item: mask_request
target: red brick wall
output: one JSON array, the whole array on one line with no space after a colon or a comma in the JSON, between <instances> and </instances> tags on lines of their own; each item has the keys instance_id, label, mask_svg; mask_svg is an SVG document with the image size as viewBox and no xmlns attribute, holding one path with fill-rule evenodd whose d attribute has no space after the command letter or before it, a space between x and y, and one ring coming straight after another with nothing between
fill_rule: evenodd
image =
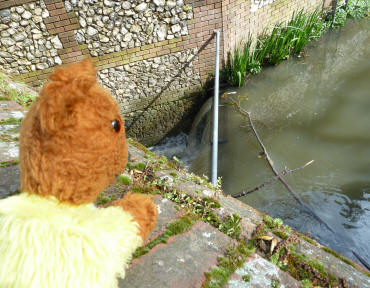
<instances>
[{"instance_id":1,"label":"red brick wall","mask_svg":"<svg viewBox=\"0 0 370 288\"><path fill-rule=\"evenodd\" d=\"M274 0L276 1L259 9L255 12L251 12L251 0L224 0L222 8L223 20L224 46L224 54L226 58L228 53L233 51L240 42L250 36L254 38L258 35L262 33L264 29L268 29L279 23L289 20L294 12L303 9L309 12L313 11L317 8L321 8L325 5L328 5L330 1L326 0Z\"/></svg>"},{"instance_id":2,"label":"red brick wall","mask_svg":"<svg viewBox=\"0 0 370 288\"><path fill-rule=\"evenodd\" d=\"M225 60L228 53L232 51L241 40L247 38L249 34L256 36L266 28L271 27L277 23L288 20L294 11L304 8L309 11L313 11L317 7L322 6L325 0L277 0L273 3L263 7L252 13L250 0L185 0L185 4L193 6L194 18L188 21L189 35L178 38L163 41L97 57L92 57L99 70L141 60L164 55L190 48L198 48L199 56L193 63L195 71L200 73L203 81L214 71L215 59L215 44L214 29L221 29L221 59ZM45 21L48 30L51 35L58 35L63 45L63 49L58 52L64 64L74 62L90 56L86 45L78 45L74 37L74 30L80 28L76 14L72 12L66 13L63 0L44 0L50 15ZM22 80L32 85L37 86L46 79L52 68L44 69L20 75ZM0 2L0 9L8 8L14 6L32 2L32 0L9 0Z\"/></svg>"}]
</instances>

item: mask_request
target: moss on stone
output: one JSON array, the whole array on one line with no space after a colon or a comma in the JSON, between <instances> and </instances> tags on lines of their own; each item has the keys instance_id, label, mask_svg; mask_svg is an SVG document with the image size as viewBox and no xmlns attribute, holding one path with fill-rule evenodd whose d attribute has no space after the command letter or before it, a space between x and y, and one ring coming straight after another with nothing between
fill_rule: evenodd
<instances>
[{"instance_id":1,"label":"moss on stone","mask_svg":"<svg viewBox=\"0 0 370 288\"><path fill-rule=\"evenodd\" d=\"M242 278L242 280L248 283L248 281L249 283L251 279L251 275L247 274L248 275L243 275Z\"/></svg>"},{"instance_id":2,"label":"moss on stone","mask_svg":"<svg viewBox=\"0 0 370 288\"><path fill-rule=\"evenodd\" d=\"M317 244L314 240L307 236L300 233L296 232L297 236L309 243L315 246L317 246Z\"/></svg>"},{"instance_id":3,"label":"moss on stone","mask_svg":"<svg viewBox=\"0 0 370 288\"><path fill-rule=\"evenodd\" d=\"M132 179L127 175L119 175L117 179L118 182L125 185L132 185L133 183Z\"/></svg>"},{"instance_id":4,"label":"moss on stone","mask_svg":"<svg viewBox=\"0 0 370 288\"><path fill-rule=\"evenodd\" d=\"M146 169L147 165L147 164L141 162L137 163L128 162L126 166L127 169L132 170L144 171Z\"/></svg>"},{"instance_id":5,"label":"moss on stone","mask_svg":"<svg viewBox=\"0 0 370 288\"><path fill-rule=\"evenodd\" d=\"M6 167L15 165L19 164L19 160L17 158L16 160L6 161L4 161L0 162L0 167Z\"/></svg>"},{"instance_id":6,"label":"moss on stone","mask_svg":"<svg viewBox=\"0 0 370 288\"><path fill-rule=\"evenodd\" d=\"M321 249L330 254L334 256L342 261L347 264L353 267L357 270L357 268L355 264L350 260L346 258L338 253L327 247L321 247ZM370 273L367 274L366 272L364 273L368 276L370 276Z\"/></svg>"},{"instance_id":7,"label":"moss on stone","mask_svg":"<svg viewBox=\"0 0 370 288\"><path fill-rule=\"evenodd\" d=\"M224 257L219 257L217 266L211 269L210 271L206 273L206 279L207 279L203 285L203 288L218 288L225 287L226 283L228 282L229 278L238 268L242 266L248 256L255 251L255 248L245 241L240 241L237 246L231 246ZM249 279L246 276L245 280Z\"/></svg>"},{"instance_id":8,"label":"moss on stone","mask_svg":"<svg viewBox=\"0 0 370 288\"><path fill-rule=\"evenodd\" d=\"M189 230L196 222L199 218L195 215L193 214L189 214L189 215L181 217L181 218L175 221L168 224L166 231L146 245L137 249L133 255L133 258L137 258L149 252L152 248L161 243L167 243L168 239L173 236L183 233Z\"/></svg>"},{"instance_id":9,"label":"moss on stone","mask_svg":"<svg viewBox=\"0 0 370 288\"><path fill-rule=\"evenodd\" d=\"M24 119L22 118L17 118L11 117L6 119L0 120L0 125L20 125L22 120Z\"/></svg>"},{"instance_id":10,"label":"moss on stone","mask_svg":"<svg viewBox=\"0 0 370 288\"><path fill-rule=\"evenodd\" d=\"M328 273L321 263L307 259L305 255L294 252L294 249L290 249L290 253L286 257L287 261L287 265L286 267L288 272L295 278L300 281L304 280L308 280L315 286L334 287L338 284L338 280L335 276Z\"/></svg>"},{"instance_id":11,"label":"moss on stone","mask_svg":"<svg viewBox=\"0 0 370 288\"><path fill-rule=\"evenodd\" d=\"M17 137L7 134L0 134L0 141L5 142L14 142L19 141L19 137Z\"/></svg>"},{"instance_id":12,"label":"moss on stone","mask_svg":"<svg viewBox=\"0 0 370 288\"><path fill-rule=\"evenodd\" d=\"M146 153L152 153L149 149L142 144L136 141L131 138L128 138L128 140L129 144L130 144L135 147L139 149L140 150L144 151Z\"/></svg>"},{"instance_id":13,"label":"moss on stone","mask_svg":"<svg viewBox=\"0 0 370 288\"><path fill-rule=\"evenodd\" d=\"M272 231L275 235L284 240L288 238L289 237L289 233L285 232L287 231L277 229L273 229Z\"/></svg>"},{"instance_id":14,"label":"moss on stone","mask_svg":"<svg viewBox=\"0 0 370 288\"><path fill-rule=\"evenodd\" d=\"M275 218L275 219L268 215L265 215L263 218L263 222L271 229L277 228L278 230L283 224L283 220L279 218Z\"/></svg>"}]
</instances>

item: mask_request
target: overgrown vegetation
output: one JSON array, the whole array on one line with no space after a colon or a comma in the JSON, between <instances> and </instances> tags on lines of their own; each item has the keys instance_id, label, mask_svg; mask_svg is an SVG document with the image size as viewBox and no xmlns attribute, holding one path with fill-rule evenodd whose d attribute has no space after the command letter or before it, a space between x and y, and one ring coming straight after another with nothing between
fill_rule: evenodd
<instances>
[{"instance_id":1,"label":"overgrown vegetation","mask_svg":"<svg viewBox=\"0 0 370 288\"><path fill-rule=\"evenodd\" d=\"M348 6L341 6L337 8L333 23L333 17L330 13L326 15L317 10L310 14L306 13L302 10L294 14L288 23L280 23L274 27L269 31L265 30L257 39L250 38L243 42L235 49L234 53L229 55L228 63L222 73L224 79L230 84L234 86L243 86L246 76L260 73L264 65L276 65L286 59L291 55L300 55L309 41L318 39L321 35L331 27L338 27L344 25L348 18L361 18L367 16L369 12L369 0L349 0Z\"/></svg>"},{"instance_id":2,"label":"overgrown vegetation","mask_svg":"<svg viewBox=\"0 0 370 288\"><path fill-rule=\"evenodd\" d=\"M0 100L12 100L23 106L27 107L31 105L35 98L35 96L20 89L16 89L12 87L9 83L9 82L4 75L0 73L0 92L1 98Z\"/></svg>"},{"instance_id":3,"label":"overgrown vegetation","mask_svg":"<svg viewBox=\"0 0 370 288\"><path fill-rule=\"evenodd\" d=\"M251 244L244 241L240 241L237 246L230 247L224 257L219 257L217 266L211 269L211 271L207 272L206 275L207 280L203 285L204 288L220 288L225 287L226 283L228 282L229 278L238 268L242 266L248 256L256 250ZM244 281L249 282L251 276L246 274L243 278Z\"/></svg>"}]
</instances>

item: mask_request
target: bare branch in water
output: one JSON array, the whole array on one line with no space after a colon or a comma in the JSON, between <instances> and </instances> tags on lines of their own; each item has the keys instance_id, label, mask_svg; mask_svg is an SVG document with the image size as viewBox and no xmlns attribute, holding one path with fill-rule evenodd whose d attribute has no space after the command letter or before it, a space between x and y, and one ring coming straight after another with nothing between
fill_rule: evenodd
<instances>
[{"instance_id":1,"label":"bare branch in water","mask_svg":"<svg viewBox=\"0 0 370 288\"><path fill-rule=\"evenodd\" d=\"M261 189L266 185L271 183L276 180L279 180L279 177L282 176L286 175L286 174L295 172L304 168L308 166L314 162L314 160L312 160L299 167L291 170L286 168L277 175L265 181L261 184L250 190L241 192L241 193L236 195L232 195L233 198L239 198L245 196Z\"/></svg>"},{"instance_id":2,"label":"bare branch in water","mask_svg":"<svg viewBox=\"0 0 370 288\"><path fill-rule=\"evenodd\" d=\"M230 98L230 100L234 107L236 107L241 114L248 117L249 122L253 132L264 152L267 161L276 178L278 178L290 193L297 202L301 205L302 209L313 217L320 223L323 225L338 238L338 236L334 230L327 224L308 206L302 202L295 192L285 180L282 176L284 172L278 173L274 167L273 162L270 157L266 149L257 132L253 122L251 118L250 112L247 111L241 107L240 103L240 99L238 99L238 102ZM370 266L361 256L356 253L353 249L349 248L352 253L359 261L364 267L370 271ZM311 161L302 166L306 166L312 163ZM347 244L348 248L351 246Z\"/></svg>"},{"instance_id":3,"label":"bare branch in water","mask_svg":"<svg viewBox=\"0 0 370 288\"><path fill-rule=\"evenodd\" d=\"M250 112L249 112L242 108L239 100L238 102L232 99L229 99L232 103L238 110L242 115L247 116L251 126L253 132L262 149L268 163L271 169L275 175L279 180L286 188L290 193L295 200L301 205L302 209L308 213L315 218L318 222L322 224L330 231L335 234L333 230L310 208L305 204L302 201L294 191L292 188L277 171L273 165L273 162L268 153L267 150L259 136L257 132L253 122L251 118Z\"/></svg>"}]
</instances>

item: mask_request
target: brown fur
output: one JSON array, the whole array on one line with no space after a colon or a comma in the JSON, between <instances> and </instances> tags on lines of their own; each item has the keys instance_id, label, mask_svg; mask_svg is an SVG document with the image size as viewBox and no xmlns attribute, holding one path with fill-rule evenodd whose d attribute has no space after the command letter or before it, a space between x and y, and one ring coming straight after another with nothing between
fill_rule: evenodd
<instances>
[{"instance_id":1,"label":"brown fur","mask_svg":"<svg viewBox=\"0 0 370 288\"><path fill-rule=\"evenodd\" d=\"M96 80L96 71L90 59L57 69L49 78L36 101L30 109L22 123L20 143L21 190L27 192L44 196L53 195L61 201L76 205L93 202L106 186L113 182L116 175L121 173L127 163L128 152L123 122L117 105L110 94L99 85ZM121 201L123 207L129 209L140 224L142 236L146 235L155 223L156 207L149 197L131 194ZM121 122L121 131L116 133L110 123L117 119Z\"/></svg>"},{"instance_id":2,"label":"brown fur","mask_svg":"<svg viewBox=\"0 0 370 288\"><path fill-rule=\"evenodd\" d=\"M140 194L135 194L127 193L123 199L115 201L113 205L122 207L126 211L130 212L134 219L139 225L140 235L144 241L152 230L155 227L157 215L157 210L155 205L152 200L151 196ZM140 203L140 205L137 204Z\"/></svg>"}]
</instances>

